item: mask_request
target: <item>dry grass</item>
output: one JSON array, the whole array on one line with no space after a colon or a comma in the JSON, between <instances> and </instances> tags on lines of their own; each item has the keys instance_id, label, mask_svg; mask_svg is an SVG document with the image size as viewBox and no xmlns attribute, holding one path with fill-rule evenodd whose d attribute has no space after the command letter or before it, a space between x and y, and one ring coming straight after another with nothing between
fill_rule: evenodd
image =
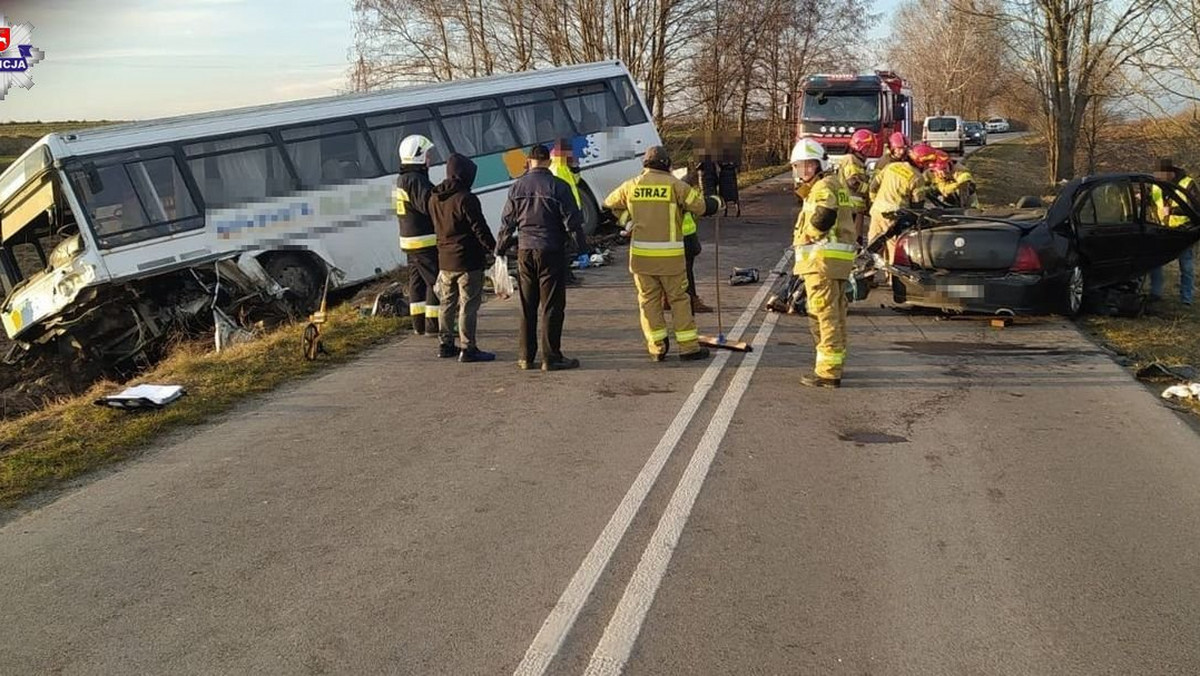
<instances>
[{"instance_id":1,"label":"dry grass","mask_svg":"<svg viewBox=\"0 0 1200 676\"><path fill-rule=\"evenodd\" d=\"M32 493L81 475L96 468L130 456L167 431L204 422L250 396L272 390L281 383L349 359L361 351L397 335L407 323L407 318L361 318L354 307L347 305L335 309L322 330L322 340L332 354L309 363L301 355L301 325L287 325L270 332L251 343L240 345L220 354L210 353L209 341L179 345L168 358L135 382L183 385L188 394L161 411L126 412L92 404L95 399L121 389L113 383L99 383L82 396L67 399L35 413L0 424L0 505L9 505Z\"/></svg>"},{"instance_id":2,"label":"dry grass","mask_svg":"<svg viewBox=\"0 0 1200 676\"><path fill-rule=\"evenodd\" d=\"M965 164L976 180L979 200L983 206L1003 206L1013 204L1024 195L1049 196L1053 188L1046 183L1047 152L1044 144L1036 137L1024 137L1016 141L989 145L972 154L965 160Z\"/></svg>"}]
</instances>

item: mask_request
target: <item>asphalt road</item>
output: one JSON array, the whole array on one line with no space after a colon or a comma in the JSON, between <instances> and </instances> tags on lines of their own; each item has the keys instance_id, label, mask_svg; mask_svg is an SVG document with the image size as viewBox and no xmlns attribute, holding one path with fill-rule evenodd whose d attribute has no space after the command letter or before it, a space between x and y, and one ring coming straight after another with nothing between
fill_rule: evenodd
<instances>
[{"instance_id":1,"label":"asphalt road","mask_svg":"<svg viewBox=\"0 0 1200 676\"><path fill-rule=\"evenodd\" d=\"M873 297L851 307L851 353L843 389L812 391L797 384L813 357L805 318L742 311L763 295L760 286L721 287L725 330L759 345L751 356L726 352L708 363L649 363L642 350L628 273L618 265L585 273L585 285L570 292L565 350L585 365L575 372L520 372L514 367L515 304L489 301L481 318L482 346L500 351L501 362L467 365L434 359L432 340L410 338L242 407L209 426L185 434L0 526L0 674L162 673L633 674L1193 674L1200 670L1200 441L1191 429L1064 320L1049 319L998 330L980 322L895 312ZM793 207L785 177L747 192L742 218L722 220L721 266L775 266L789 238ZM702 280L714 277L712 222L703 223ZM715 302L711 280L700 291Z\"/></svg>"}]
</instances>

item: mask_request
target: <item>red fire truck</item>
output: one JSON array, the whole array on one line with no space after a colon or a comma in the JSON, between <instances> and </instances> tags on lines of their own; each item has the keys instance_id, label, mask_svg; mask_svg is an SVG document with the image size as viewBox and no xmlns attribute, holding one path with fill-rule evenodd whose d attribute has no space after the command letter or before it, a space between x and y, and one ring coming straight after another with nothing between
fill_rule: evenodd
<instances>
[{"instance_id":1,"label":"red fire truck","mask_svg":"<svg viewBox=\"0 0 1200 676\"><path fill-rule=\"evenodd\" d=\"M869 154L870 158L881 158L887 137L895 131L901 131L911 139L913 107L911 89L902 78L890 71L878 71L867 75L838 74L812 75L804 78L796 103L797 119L796 138L811 137L821 143L832 158L846 153L849 140L854 131L865 128L876 133L879 141Z\"/></svg>"}]
</instances>

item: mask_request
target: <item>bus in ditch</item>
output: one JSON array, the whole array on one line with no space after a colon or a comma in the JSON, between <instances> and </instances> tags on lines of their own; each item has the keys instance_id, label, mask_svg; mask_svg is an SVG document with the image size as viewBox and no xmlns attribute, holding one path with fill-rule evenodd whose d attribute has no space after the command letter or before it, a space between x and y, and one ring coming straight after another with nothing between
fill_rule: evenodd
<instances>
[{"instance_id":1,"label":"bus in ditch","mask_svg":"<svg viewBox=\"0 0 1200 676\"><path fill-rule=\"evenodd\" d=\"M233 317L250 303L273 303L306 312L319 298L327 279L330 289L358 284L403 266L393 199L400 141L409 134L424 134L436 143L430 175L435 184L444 177L444 159L453 151L471 157L479 167L475 185L490 225L496 231L508 186L524 172L528 149L536 144L568 139L578 160L586 230L593 230L601 218L600 199L640 169L643 149L662 143L646 105L623 63L612 61L122 124L43 137L0 175L0 278L6 295L0 315L6 333L16 344L6 360L11 362L33 346L64 342L92 357L114 362L141 355L174 326L200 321L216 310Z\"/></svg>"}]
</instances>

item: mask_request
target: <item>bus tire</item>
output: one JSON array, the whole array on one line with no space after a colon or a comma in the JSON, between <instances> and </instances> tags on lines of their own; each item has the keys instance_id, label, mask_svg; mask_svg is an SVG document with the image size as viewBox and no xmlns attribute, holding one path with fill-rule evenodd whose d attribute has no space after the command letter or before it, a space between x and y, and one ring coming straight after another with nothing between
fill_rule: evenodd
<instances>
[{"instance_id":1,"label":"bus tire","mask_svg":"<svg viewBox=\"0 0 1200 676\"><path fill-rule=\"evenodd\" d=\"M324 286L325 265L315 255L305 252L271 252L261 256L260 261L266 271L275 281L288 290L285 298L290 310L297 315L306 315L317 309Z\"/></svg>"},{"instance_id":2,"label":"bus tire","mask_svg":"<svg viewBox=\"0 0 1200 676\"><path fill-rule=\"evenodd\" d=\"M585 235L593 235L601 222L601 212L597 201L590 188L586 184L581 182L579 185L580 199L580 206L583 213L583 228Z\"/></svg>"}]
</instances>

